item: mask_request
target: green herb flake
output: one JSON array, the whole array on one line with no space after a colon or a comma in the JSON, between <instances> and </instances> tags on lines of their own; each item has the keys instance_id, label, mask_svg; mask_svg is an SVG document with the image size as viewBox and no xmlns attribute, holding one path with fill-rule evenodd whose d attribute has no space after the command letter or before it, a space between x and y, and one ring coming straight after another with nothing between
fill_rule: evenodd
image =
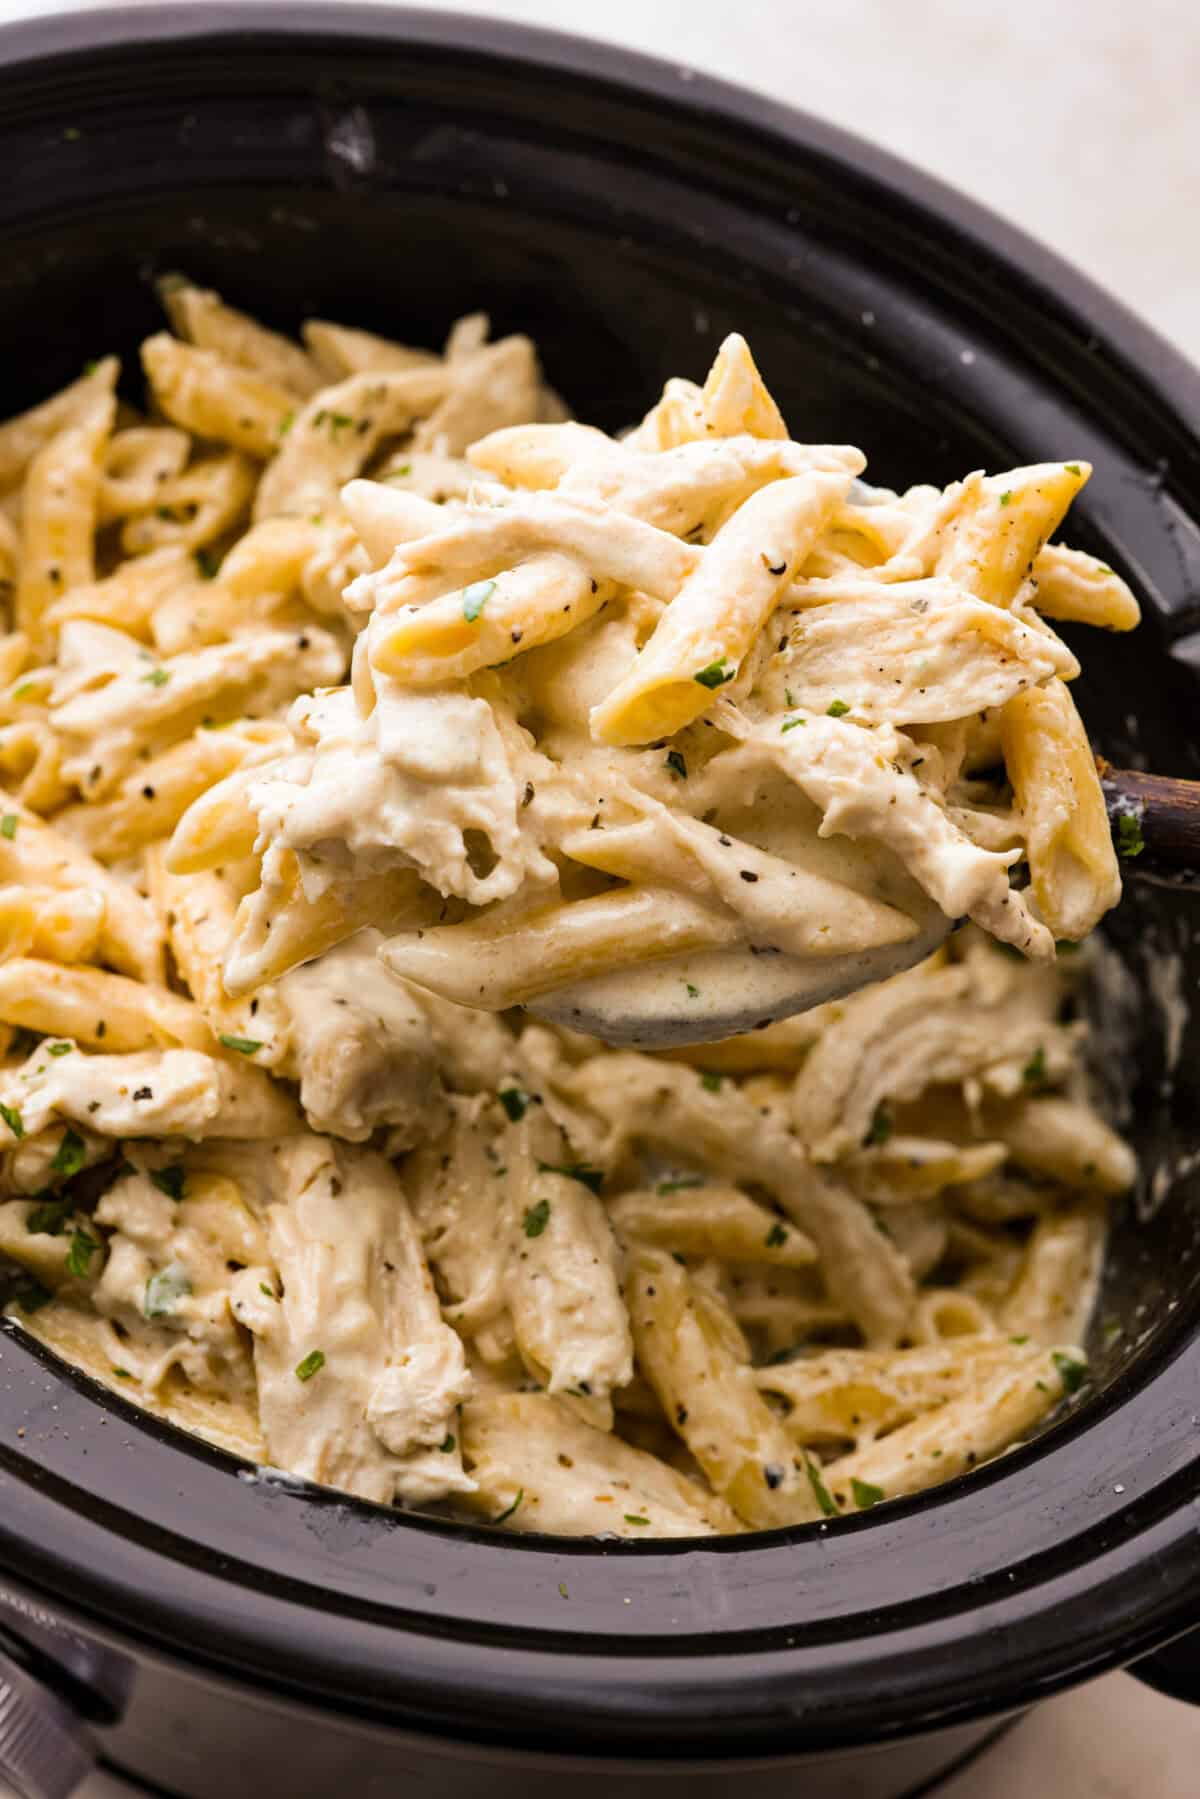
<instances>
[{"instance_id":1,"label":"green herb flake","mask_svg":"<svg viewBox=\"0 0 1200 1799\"><path fill-rule=\"evenodd\" d=\"M543 1233L549 1220L551 1208L549 1199L543 1198L526 1210L522 1223L523 1234L530 1239L537 1238Z\"/></svg>"},{"instance_id":2,"label":"green herb flake","mask_svg":"<svg viewBox=\"0 0 1200 1799\"><path fill-rule=\"evenodd\" d=\"M788 1232L785 1226L777 1220L771 1227L764 1240L766 1248L781 1248L786 1244L788 1237Z\"/></svg>"},{"instance_id":3,"label":"green herb flake","mask_svg":"<svg viewBox=\"0 0 1200 1799\"><path fill-rule=\"evenodd\" d=\"M706 1072L701 1075L701 1085L706 1091L714 1093L719 1092L722 1087L722 1076L713 1072Z\"/></svg>"},{"instance_id":4,"label":"green herb flake","mask_svg":"<svg viewBox=\"0 0 1200 1799\"><path fill-rule=\"evenodd\" d=\"M1028 1333L1011 1336L1010 1341L1014 1346L1024 1346L1031 1340Z\"/></svg>"},{"instance_id":5,"label":"green herb flake","mask_svg":"<svg viewBox=\"0 0 1200 1799\"><path fill-rule=\"evenodd\" d=\"M14 1301L26 1315L34 1313L51 1301L53 1294L39 1282L31 1277L20 1286L12 1295Z\"/></svg>"},{"instance_id":6,"label":"green herb flake","mask_svg":"<svg viewBox=\"0 0 1200 1799\"><path fill-rule=\"evenodd\" d=\"M538 1172L556 1174L575 1180L586 1186L595 1194L599 1194L604 1180L604 1171L582 1162L560 1164L551 1164L538 1160L537 1165Z\"/></svg>"},{"instance_id":7,"label":"green herb flake","mask_svg":"<svg viewBox=\"0 0 1200 1799\"><path fill-rule=\"evenodd\" d=\"M717 689L733 680L737 672L736 667L729 668L727 657L723 656L692 676L695 682L711 690Z\"/></svg>"},{"instance_id":8,"label":"green herb flake","mask_svg":"<svg viewBox=\"0 0 1200 1799\"><path fill-rule=\"evenodd\" d=\"M278 1302L279 1296L271 1287L264 1282L259 1282L259 1290L264 1296L273 1301Z\"/></svg>"},{"instance_id":9,"label":"green herb flake","mask_svg":"<svg viewBox=\"0 0 1200 1799\"><path fill-rule=\"evenodd\" d=\"M101 1247L100 1243L85 1232L77 1229L73 1232L65 1262L67 1273L75 1278L86 1278L89 1272L92 1257Z\"/></svg>"},{"instance_id":10,"label":"green herb flake","mask_svg":"<svg viewBox=\"0 0 1200 1799\"><path fill-rule=\"evenodd\" d=\"M855 1477L851 1477L851 1488L856 1507L860 1510L868 1510L886 1498L885 1490L878 1486Z\"/></svg>"},{"instance_id":11,"label":"green herb flake","mask_svg":"<svg viewBox=\"0 0 1200 1799\"><path fill-rule=\"evenodd\" d=\"M296 1365L295 1375L302 1383L308 1381L324 1367L326 1359L324 1352L319 1349L313 1349Z\"/></svg>"},{"instance_id":12,"label":"green herb flake","mask_svg":"<svg viewBox=\"0 0 1200 1799\"><path fill-rule=\"evenodd\" d=\"M885 1102L880 1102L875 1108L869 1128L864 1139L864 1147L880 1147L887 1143L893 1132L893 1125L890 1113Z\"/></svg>"},{"instance_id":13,"label":"green herb flake","mask_svg":"<svg viewBox=\"0 0 1200 1799\"><path fill-rule=\"evenodd\" d=\"M565 1582L560 1581L558 1584L558 1591L560 1596L564 1599L569 1599L569 1592Z\"/></svg>"},{"instance_id":14,"label":"green herb flake","mask_svg":"<svg viewBox=\"0 0 1200 1799\"><path fill-rule=\"evenodd\" d=\"M81 1171L86 1161L86 1146L81 1136L72 1129L67 1129L50 1164L50 1172L69 1178Z\"/></svg>"},{"instance_id":15,"label":"green herb flake","mask_svg":"<svg viewBox=\"0 0 1200 1799\"><path fill-rule=\"evenodd\" d=\"M0 817L0 836L7 840L12 841L16 835L19 821L17 814L7 813Z\"/></svg>"},{"instance_id":16,"label":"green herb flake","mask_svg":"<svg viewBox=\"0 0 1200 1799\"><path fill-rule=\"evenodd\" d=\"M685 987L687 994L690 999L695 999L700 997L700 988L690 981L685 981Z\"/></svg>"},{"instance_id":17,"label":"green herb flake","mask_svg":"<svg viewBox=\"0 0 1200 1799\"><path fill-rule=\"evenodd\" d=\"M1145 848L1140 816L1126 812L1118 815L1116 822L1118 855L1125 859L1131 859L1141 854Z\"/></svg>"},{"instance_id":18,"label":"green herb flake","mask_svg":"<svg viewBox=\"0 0 1200 1799\"><path fill-rule=\"evenodd\" d=\"M469 623L475 623L481 615L487 602L496 591L497 582L493 579L474 582L462 591L462 608L464 619Z\"/></svg>"},{"instance_id":19,"label":"green herb flake","mask_svg":"<svg viewBox=\"0 0 1200 1799\"><path fill-rule=\"evenodd\" d=\"M143 1312L148 1321L173 1315L177 1308L179 1300L191 1294L192 1284L182 1266L177 1263L171 1263L147 1279L143 1303Z\"/></svg>"},{"instance_id":20,"label":"green herb flake","mask_svg":"<svg viewBox=\"0 0 1200 1799\"><path fill-rule=\"evenodd\" d=\"M439 1447L441 1453L450 1453L456 1448L456 1438L454 1434L448 1433L442 1442Z\"/></svg>"},{"instance_id":21,"label":"green herb flake","mask_svg":"<svg viewBox=\"0 0 1200 1799\"><path fill-rule=\"evenodd\" d=\"M406 463L388 471L383 480L389 482L399 481L412 475L412 463Z\"/></svg>"},{"instance_id":22,"label":"green herb flake","mask_svg":"<svg viewBox=\"0 0 1200 1799\"><path fill-rule=\"evenodd\" d=\"M170 681L170 672L160 667L156 667L140 678L142 682L157 688L165 686Z\"/></svg>"},{"instance_id":23,"label":"green herb flake","mask_svg":"<svg viewBox=\"0 0 1200 1799\"><path fill-rule=\"evenodd\" d=\"M47 1045L47 1052L51 1057L59 1058L71 1053L74 1047L73 1043L69 1042L58 1041Z\"/></svg>"},{"instance_id":24,"label":"green herb flake","mask_svg":"<svg viewBox=\"0 0 1200 1799\"><path fill-rule=\"evenodd\" d=\"M850 705L840 699L834 699L827 708L826 715L835 718L846 716L851 710Z\"/></svg>"},{"instance_id":25,"label":"green herb flake","mask_svg":"<svg viewBox=\"0 0 1200 1799\"><path fill-rule=\"evenodd\" d=\"M492 1521L496 1524L503 1523L515 1513L523 1501L524 1497L524 1489L520 1488L511 1504Z\"/></svg>"},{"instance_id":26,"label":"green herb flake","mask_svg":"<svg viewBox=\"0 0 1200 1799\"><path fill-rule=\"evenodd\" d=\"M182 1164L176 1163L150 1173L150 1180L156 1188L174 1202L183 1200L186 1175Z\"/></svg>"},{"instance_id":27,"label":"green herb flake","mask_svg":"<svg viewBox=\"0 0 1200 1799\"><path fill-rule=\"evenodd\" d=\"M74 1208L71 1199L54 1199L35 1206L28 1214L26 1220L26 1231L30 1234L60 1235L64 1228L66 1220Z\"/></svg>"},{"instance_id":28,"label":"green herb flake","mask_svg":"<svg viewBox=\"0 0 1200 1799\"><path fill-rule=\"evenodd\" d=\"M278 436L285 437L291 430L295 420L295 415L294 411L289 411L283 416L277 428Z\"/></svg>"},{"instance_id":29,"label":"green herb flake","mask_svg":"<svg viewBox=\"0 0 1200 1799\"><path fill-rule=\"evenodd\" d=\"M0 1102L0 1118L14 1138L19 1141L25 1136L25 1130L20 1113L15 1108Z\"/></svg>"},{"instance_id":30,"label":"green herb flake","mask_svg":"<svg viewBox=\"0 0 1200 1799\"><path fill-rule=\"evenodd\" d=\"M1046 1078L1046 1058L1044 1046L1039 1044L1022 1071L1022 1077L1025 1083L1035 1086L1044 1082Z\"/></svg>"},{"instance_id":31,"label":"green herb flake","mask_svg":"<svg viewBox=\"0 0 1200 1799\"><path fill-rule=\"evenodd\" d=\"M663 1196L686 1190L701 1188L705 1185L703 1177L696 1175L685 1175L662 1181L656 1185L656 1193Z\"/></svg>"},{"instance_id":32,"label":"green herb flake","mask_svg":"<svg viewBox=\"0 0 1200 1799\"><path fill-rule=\"evenodd\" d=\"M517 1122L522 1118L533 1100L533 1096L517 1084L499 1090L497 1097L510 1121Z\"/></svg>"},{"instance_id":33,"label":"green herb flake","mask_svg":"<svg viewBox=\"0 0 1200 1799\"><path fill-rule=\"evenodd\" d=\"M683 780L689 778L685 758L679 750L671 750L666 756L664 765L671 773L673 778Z\"/></svg>"},{"instance_id":34,"label":"green herb flake","mask_svg":"<svg viewBox=\"0 0 1200 1799\"><path fill-rule=\"evenodd\" d=\"M1013 496L1011 490L1006 490L1000 494L999 501L1001 507L1008 507L1011 502Z\"/></svg>"},{"instance_id":35,"label":"green herb flake","mask_svg":"<svg viewBox=\"0 0 1200 1799\"><path fill-rule=\"evenodd\" d=\"M1082 472L1081 467L1077 462L1069 462L1064 465L1068 472L1076 476L1080 476Z\"/></svg>"},{"instance_id":36,"label":"green herb flake","mask_svg":"<svg viewBox=\"0 0 1200 1799\"><path fill-rule=\"evenodd\" d=\"M624 1514L624 1521L629 1524L637 1526L648 1526L651 1522L649 1518L641 1515L631 1514Z\"/></svg>"},{"instance_id":37,"label":"green herb flake","mask_svg":"<svg viewBox=\"0 0 1200 1799\"><path fill-rule=\"evenodd\" d=\"M34 680L24 680L13 689L12 697L19 700L27 697L36 690L37 684Z\"/></svg>"},{"instance_id":38,"label":"green herb flake","mask_svg":"<svg viewBox=\"0 0 1200 1799\"><path fill-rule=\"evenodd\" d=\"M806 1454L804 1458L804 1465L814 1496L823 1515L827 1517L835 1517L839 1515L838 1507L811 1458Z\"/></svg>"},{"instance_id":39,"label":"green herb flake","mask_svg":"<svg viewBox=\"0 0 1200 1799\"><path fill-rule=\"evenodd\" d=\"M1051 1358L1061 1378L1065 1392L1069 1395L1078 1391L1087 1378L1087 1362L1058 1350L1052 1352Z\"/></svg>"},{"instance_id":40,"label":"green herb flake","mask_svg":"<svg viewBox=\"0 0 1200 1799\"><path fill-rule=\"evenodd\" d=\"M781 734L785 734L790 731L796 728L807 724L807 718L803 716L798 716L785 720L781 726Z\"/></svg>"},{"instance_id":41,"label":"green herb flake","mask_svg":"<svg viewBox=\"0 0 1200 1799\"><path fill-rule=\"evenodd\" d=\"M261 1041L233 1035L226 1033L221 1033L218 1040L224 1047L244 1056L252 1056L264 1046Z\"/></svg>"},{"instance_id":42,"label":"green herb flake","mask_svg":"<svg viewBox=\"0 0 1200 1799\"><path fill-rule=\"evenodd\" d=\"M135 1378L131 1371L123 1367L112 1366L111 1371L114 1376L123 1379L130 1380Z\"/></svg>"},{"instance_id":43,"label":"green herb flake","mask_svg":"<svg viewBox=\"0 0 1200 1799\"><path fill-rule=\"evenodd\" d=\"M215 578L220 566L219 559L211 549L202 547L193 551L193 559L202 578L209 580Z\"/></svg>"}]
</instances>

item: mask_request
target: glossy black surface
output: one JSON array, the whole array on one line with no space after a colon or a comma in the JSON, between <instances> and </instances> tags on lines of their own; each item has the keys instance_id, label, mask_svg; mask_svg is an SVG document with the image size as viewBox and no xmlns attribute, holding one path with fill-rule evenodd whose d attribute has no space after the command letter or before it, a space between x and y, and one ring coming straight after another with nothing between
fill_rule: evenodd
<instances>
[{"instance_id":1,"label":"glossy black surface","mask_svg":"<svg viewBox=\"0 0 1200 1799\"><path fill-rule=\"evenodd\" d=\"M1136 642L1089 637L1083 709L1112 761L1196 774L1194 630L1200 623L1200 378L1170 350L1054 259L956 196L827 128L748 95L604 48L433 14L240 6L84 16L0 33L0 341L6 345L0 415L36 398L102 350L130 350L159 320L149 280L177 265L283 326L313 310L434 343L453 314L479 304L540 340L550 376L581 415L613 427L638 415L668 373L699 374L726 329L745 330L797 436L862 442L877 480L947 479L969 468L1069 453L1097 464L1071 535L1128 573L1152 615ZM660 1547L518 1539L411 1518L258 1480L63 1370L7 1329L0 1338L0 1565L120 1639L352 1712L461 1738L606 1756L810 1753L997 1713L1159 1644L1200 1614L1200 1371L1194 1182L1183 1181L1148 1225L1121 1225L1099 1318L1120 1317L1121 1339L1093 1344L1096 1380L1071 1418L974 1478L861 1518L738 1542ZM1169 1172L1199 1138L1194 1031L1173 1073L1147 971L1178 947L1196 978L1189 903L1153 893L1128 902L1113 926L1142 985L1133 1111L1148 1170Z\"/></svg>"}]
</instances>

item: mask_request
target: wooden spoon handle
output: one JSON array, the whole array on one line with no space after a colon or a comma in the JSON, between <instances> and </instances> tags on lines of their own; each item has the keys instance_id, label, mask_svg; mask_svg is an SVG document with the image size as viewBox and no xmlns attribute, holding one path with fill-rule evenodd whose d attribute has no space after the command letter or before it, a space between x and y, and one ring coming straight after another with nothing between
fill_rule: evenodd
<instances>
[{"instance_id":1,"label":"wooden spoon handle","mask_svg":"<svg viewBox=\"0 0 1200 1799\"><path fill-rule=\"evenodd\" d=\"M1136 875L1144 872L1161 880L1167 870L1177 871L1182 884L1188 884L1184 871L1200 872L1200 782L1116 768L1098 756L1097 761L1113 836L1124 874Z\"/></svg>"}]
</instances>

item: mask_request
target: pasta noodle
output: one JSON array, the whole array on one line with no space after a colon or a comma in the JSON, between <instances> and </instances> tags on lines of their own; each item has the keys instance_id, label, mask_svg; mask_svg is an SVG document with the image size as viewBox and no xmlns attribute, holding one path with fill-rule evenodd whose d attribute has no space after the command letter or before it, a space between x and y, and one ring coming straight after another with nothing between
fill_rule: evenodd
<instances>
[{"instance_id":1,"label":"pasta noodle","mask_svg":"<svg viewBox=\"0 0 1200 1799\"><path fill-rule=\"evenodd\" d=\"M1050 539L1087 468L1057 463L897 494L865 486L857 449L794 443L742 339L728 339L703 384L677 380L623 439L568 420L525 336L490 341L484 314L458 320L439 353L319 319L295 342L177 275L159 284L170 327L143 345L149 410L117 409L112 357L0 431L0 1300L48 1346L150 1411L233 1452L378 1503L428 1507L516 1531L682 1538L800 1525L904 1496L1006 1450L1078 1388L1103 1251L1105 1202L1133 1185L1133 1156L1090 1101L1080 991L1091 957L1055 964L1054 939L1086 935L1120 890L1091 757L1067 687L1080 667L1045 618L1129 628L1138 606L1116 574ZM735 948L827 959L916 941L934 907L973 923L904 975L745 1037L666 1054L618 1051L514 1009L593 977ZM698 995L679 961L679 1004Z\"/></svg>"}]
</instances>

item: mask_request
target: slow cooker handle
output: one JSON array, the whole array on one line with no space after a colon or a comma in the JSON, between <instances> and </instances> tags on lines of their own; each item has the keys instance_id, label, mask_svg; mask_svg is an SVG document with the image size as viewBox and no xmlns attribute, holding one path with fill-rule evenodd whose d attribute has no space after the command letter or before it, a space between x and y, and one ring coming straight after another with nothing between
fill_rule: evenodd
<instances>
[{"instance_id":1,"label":"slow cooker handle","mask_svg":"<svg viewBox=\"0 0 1200 1799\"><path fill-rule=\"evenodd\" d=\"M1195 1629L1131 1665L1128 1671L1150 1687L1174 1699L1200 1705L1200 1629Z\"/></svg>"},{"instance_id":2,"label":"slow cooker handle","mask_svg":"<svg viewBox=\"0 0 1200 1799\"><path fill-rule=\"evenodd\" d=\"M0 1650L0 1791L6 1783L23 1799L69 1799L95 1764L97 1748L82 1719L64 1699Z\"/></svg>"}]
</instances>

